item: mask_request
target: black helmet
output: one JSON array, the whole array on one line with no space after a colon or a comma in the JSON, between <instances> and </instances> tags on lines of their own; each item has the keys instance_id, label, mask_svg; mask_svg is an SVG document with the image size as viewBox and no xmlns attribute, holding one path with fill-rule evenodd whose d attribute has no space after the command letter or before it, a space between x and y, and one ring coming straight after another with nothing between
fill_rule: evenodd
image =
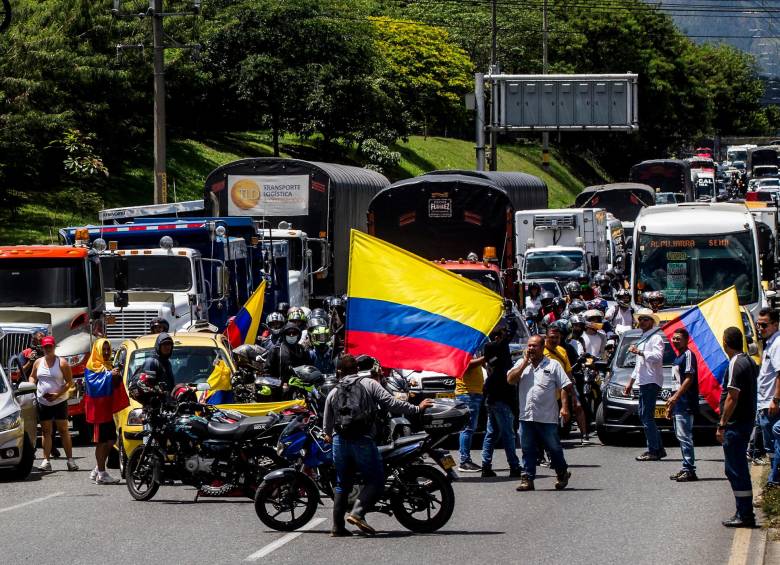
<instances>
[{"instance_id":1,"label":"black helmet","mask_svg":"<svg viewBox=\"0 0 780 565\"><path fill-rule=\"evenodd\" d=\"M620 289L616 292L615 297L618 303L622 306L627 306L630 302L631 297L631 293L626 289Z\"/></svg>"},{"instance_id":2,"label":"black helmet","mask_svg":"<svg viewBox=\"0 0 780 565\"><path fill-rule=\"evenodd\" d=\"M277 307L277 311L284 314L286 318L286 315L290 307L289 303L284 302L280 302Z\"/></svg>"},{"instance_id":3,"label":"black helmet","mask_svg":"<svg viewBox=\"0 0 780 565\"><path fill-rule=\"evenodd\" d=\"M322 308L316 308L311 310L309 317L311 319L321 319L328 320L329 317L327 311Z\"/></svg>"},{"instance_id":4,"label":"black helmet","mask_svg":"<svg viewBox=\"0 0 780 565\"><path fill-rule=\"evenodd\" d=\"M367 355L361 355L356 358L358 372L370 371L380 377L382 373L382 367L378 360L371 356Z\"/></svg>"},{"instance_id":5,"label":"black helmet","mask_svg":"<svg viewBox=\"0 0 780 565\"><path fill-rule=\"evenodd\" d=\"M566 293L571 296L573 295L577 295L581 294L581 285L574 281L571 281L566 284L564 288Z\"/></svg>"},{"instance_id":6,"label":"black helmet","mask_svg":"<svg viewBox=\"0 0 780 565\"><path fill-rule=\"evenodd\" d=\"M565 310L566 306L566 302L563 298L559 297L555 297L552 302L552 305L553 309L562 311Z\"/></svg>"},{"instance_id":7,"label":"black helmet","mask_svg":"<svg viewBox=\"0 0 780 565\"><path fill-rule=\"evenodd\" d=\"M541 294L540 299L541 303L543 307L547 307L551 305L555 297L555 296L552 292L546 291Z\"/></svg>"},{"instance_id":8,"label":"black helmet","mask_svg":"<svg viewBox=\"0 0 780 565\"><path fill-rule=\"evenodd\" d=\"M138 402L144 406L150 403L155 397L159 397L163 394L159 386L159 382L156 373L152 371L143 371L132 379L128 390L130 398Z\"/></svg>"},{"instance_id":9,"label":"black helmet","mask_svg":"<svg viewBox=\"0 0 780 565\"><path fill-rule=\"evenodd\" d=\"M561 319L554 322L550 324L549 328L559 329L558 330L561 334L562 338L565 339L570 335L571 331L571 325L570 321L565 319Z\"/></svg>"},{"instance_id":10,"label":"black helmet","mask_svg":"<svg viewBox=\"0 0 780 565\"><path fill-rule=\"evenodd\" d=\"M587 310L587 306L584 301L579 299L574 299L569 305L569 312L572 314L578 314L582 313Z\"/></svg>"},{"instance_id":11,"label":"black helmet","mask_svg":"<svg viewBox=\"0 0 780 565\"><path fill-rule=\"evenodd\" d=\"M258 371L263 371L265 364L264 355L266 354L266 350L258 345L244 344L232 350L233 357L238 367Z\"/></svg>"},{"instance_id":12,"label":"black helmet","mask_svg":"<svg viewBox=\"0 0 780 565\"><path fill-rule=\"evenodd\" d=\"M287 321L285 315L280 312L271 312L266 319L266 324L273 335L279 335L282 331Z\"/></svg>"},{"instance_id":13,"label":"black helmet","mask_svg":"<svg viewBox=\"0 0 780 565\"><path fill-rule=\"evenodd\" d=\"M582 285L586 285L590 283L590 279L588 275L586 273L580 272L577 277L577 281Z\"/></svg>"},{"instance_id":14,"label":"black helmet","mask_svg":"<svg viewBox=\"0 0 780 565\"><path fill-rule=\"evenodd\" d=\"M320 371L316 367L308 365L304 365L293 368L292 370L299 379L307 385L312 385L316 386L324 382L324 377Z\"/></svg>"},{"instance_id":15,"label":"black helmet","mask_svg":"<svg viewBox=\"0 0 780 565\"><path fill-rule=\"evenodd\" d=\"M398 393L401 394L408 394L409 388L409 384L406 378L394 371L391 371L390 375L384 380L384 385L385 389L392 394Z\"/></svg>"},{"instance_id":16,"label":"black helmet","mask_svg":"<svg viewBox=\"0 0 780 565\"><path fill-rule=\"evenodd\" d=\"M170 327L168 321L160 317L155 317L150 323L150 333L155 333L168 332ZM161 328L159 331L155 330L156 326L158 326Z\"/></svg>"}]
</instances>

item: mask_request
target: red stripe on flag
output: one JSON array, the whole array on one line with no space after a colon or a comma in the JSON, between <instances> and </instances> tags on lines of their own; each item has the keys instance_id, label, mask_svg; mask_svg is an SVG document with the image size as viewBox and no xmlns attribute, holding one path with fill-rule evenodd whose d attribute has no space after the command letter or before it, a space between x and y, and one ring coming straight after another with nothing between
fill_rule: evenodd
<instances>
[{"instance_id":1,"label":"red stripe on flag","mask_svg":"<svg viewBox=\"0 0 780 565\"><path fill-rule=\"evenodd\" d=\"M379 333L348 330L346 334L346 352L355 355L364 354L374 356L384 367L402 369L431 371L457 377L462 377L466 370L471 357L468 352L439 343L417 338L405 337Z\"/></svg>"}]
</instances>

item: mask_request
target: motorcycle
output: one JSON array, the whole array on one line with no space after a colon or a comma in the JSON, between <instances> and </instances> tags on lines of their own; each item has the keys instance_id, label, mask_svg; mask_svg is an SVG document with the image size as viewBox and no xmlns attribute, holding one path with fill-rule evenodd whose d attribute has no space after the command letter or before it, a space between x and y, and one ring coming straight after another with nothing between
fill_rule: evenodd
<instances>
[{"instance_id":1,"label":"motorcycle","mask_svg":"<svg viewBox=\"0 0 780 565\"><path fill-rule=\"evenodd\" d=\"M236 493L252 498L265 475L282 462L273 447L288 422L278 415L234 418L213 406L201 404L194 401L195 395L183 395L174 401L161 389L155 387L142 395L144 429L142 433L142 444L132 452L127 465L127 488L134 499L144 501L152 499L163 482L177 480L196 487L199 495L220 496ZM140 401L137 393L134 397Z\"/></svg>"},{"instance_id":2,"label":"motorcycle","mask_svg":"<svg viewBox=\"0 0 780 565\"><path fill-rule=\"evenodd\" d=\"M457 478L454 459L445 451L438 448L451 434L460 432L469 418L468 408L463 404L450 400L442 400L435 403L423 416L424 433L403 437L378 448L384 464L385 488L373 511L395 517L401 525L414 532L433 532L445 525L451 516L454 508L454 492L450 483ZM275 470L266 475L255 496L255 510L260 520L268 527L282 531L292 531L303 526L313 517L322 496L333 498L336 481L336 473L331 446L325 440L316 415L290 422L280 438L276 453L290 461L292 466ZM359 493L360 478L349 498L351 504ZM435 461L442 471L422 461L426 455Z\"/></svg>"}]
</instances>

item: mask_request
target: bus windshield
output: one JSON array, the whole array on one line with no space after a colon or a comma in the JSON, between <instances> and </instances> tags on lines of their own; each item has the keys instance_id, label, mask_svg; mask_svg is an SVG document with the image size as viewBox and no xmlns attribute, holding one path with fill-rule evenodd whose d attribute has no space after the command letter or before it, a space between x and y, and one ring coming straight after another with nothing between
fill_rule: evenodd
<instances>
[{"instance_id":1,"label":"bus windshield","mask_svg":"<svg viewBox=\"0 0 780 565\"><path fill-rule=\"evenodd\" d=\"M526 266L524 275L526 279L543 278L575 278L580 274L585 272L584 255L582 251L571 250L569 251L544 251L528 253L526 257Z\"/></svg>"},{"instance_id":2,"label":"bus windshield","mask_svg":"<svg viewBox=\"0 0 780 565\"><path fill-rule=\"evenodd\" d=\"M680 307L694 305L735 284L741 305L758 302L759 284L757 278L756 251L751 231L745 231L714 236L679 236L639 234L636 257L634 289L663 291L667 307Z\"/></svg>"}]
</instances>

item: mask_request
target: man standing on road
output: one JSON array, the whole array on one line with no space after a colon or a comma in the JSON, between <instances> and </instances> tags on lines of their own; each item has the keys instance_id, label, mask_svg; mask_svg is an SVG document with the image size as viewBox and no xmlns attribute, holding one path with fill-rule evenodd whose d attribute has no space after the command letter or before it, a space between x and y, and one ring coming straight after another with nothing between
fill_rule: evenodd
<instances>
[{"instance_id":1,"label":"man standing on road","mask_svg":"<svg viewBox=\"0 0 780 565\"><path fill-rule=\"evenodd\" d=\"M433 404L431 399L422 400L419 407L397 399L389 393L375 380L357 374L358 368L356 359L351 355L344 354L339 358L338 373L341 378L339 385L330 392L325 403L323 426L327 441L333 443L333 454L337 477L334 499L332 537L342 537L352 535L345 527L345 514L348 507L348 496L352 489L357 473L361 474L364 484L352 509L346 520L365 533L376 534L375 530L365 521L365 515L373 506L382 493L385 481L383 463L375 441L378 432L376 413L380 407L391 412L409 415L419 414Z\"/></svg>"},{"instance_id":2,"label":"man standing on road","mask_svg":"<svg viewBox=\"0 0 780 565\"><path fill-rule=\"evenodd\" d=\"M716 438L723 445L725 464L725 473L731 485L736 503L736 512L733 517L721 523L726 527L756 527L752 501L752 486L746 451L755 416L756 404L756 377L757 369L751 358L743 352L744 337L741 331L733 326L724 330L723 345L729 359L729 366L722 389L720 404L720 418Z\"/></svg>"},{"instance_id":3,"label":"man standing on road","mask_svg":"<svg viewBox=\"0 0 780 565\"><path fill-rule=\"evenodd\" d=\"M667 455L662 443L661 436L655 421L655 407L663 382L663 366L664 344L661 332L655 327L659 321L657 315L651 310L647 308L641 308L636 315L638 324L643 333L637 343L631 345L628 351L636 356L635 365L631 376L624 390L624 395L630 399L635 380L639 385L639 416L644 428L647 445L647 451L636 457L636 461L658 461Z\"/></svg>"},{"instance_id":4,"label":"man standing on road","mask_svg":"<svg viewBox=\"0 0 780 565\"><path fill-rule=\"evenodd\" d=\"M550 455L551 467L556 471L557 479L554 487L558 490L564 489L568 484L571 474L566 463L558 433L558 415L565 421L569 419L568 400L572 385L559 363L544 356L544 342L541 336L531 336L524 357L507 373L507 382L513 385L518 382L520 404L519 409L521 443L524 469L518 491L534 491L537 451L545 447ZM560 390L562 407L558 408L557 394Z\"/></svg>"},{"instance_id":5,"label":"man standing on road","mask_svg":"<svg viewBox=\"0 0 780 565\"><path fill-rule=\"evenodd\" d=\"M460 462L458 470L462 472L479 472L482 468L471 461L471 453L472 437L475 432L483 399L484 376L483 372L484 356L479 356L472 359L463 377L456 380L456 386L455 391L457 400L467 405L470 412L469 420L459 436L459 448Z\"/></svg>"},{"instance_id":6,"label":"man standing on road","mask_svg":"<svg viewBox=\"0 0 780 565\"><path fill-rule=\"evenodd\" d=\"M697 359L694 353L688 348L689 340L689 332L683 328L678 328L672 336L672 344L678 355L673 364L672 372L677 390L667 402L667 415L673 422L676 437L680 445L683 460L682 469L669 478L678 482L697 481L693 437L693 425L694 415L698 413L699 397Z\"/></svg>"},{"instance_id":7,"label":"man standing on road","mask_svg":"<svg viewBox=\"0 0 780 565\"><path fill-rule=\"evenodd\" d=\"M763 357L757 380L757 417L767 453L774 453L771 470L768 476L766 484L761 494L756 498L759 503L767 491L780 487L780 442L773 434L773 428L780 420L780 334L778 330L780 319L780 313L766 308L760 311L756 325L759 333L764 340L764 348Z\"/></svg>"},{"instance_id":8,"label":"man standing on road","mask_svg":"<svg viewBox=\"0 0 780 565\"><path fill-rule=\"evenodd\" d=\"M516 430L515 420L517 408L517 388L507 381L507 373L512 366L511 353L509 347L511 336L507 329L505 321L501 321L490 334L490 342L486 344L484 355L488 370L488 374L484 388L485 404L487 411L487 427L482 449L482 478L497 477L492 468L492 461L495 445L499 440L503 443L507 461L510 466L509 477L521 477L522 470L515 446Z\"/></svg>"}]
</instances>

